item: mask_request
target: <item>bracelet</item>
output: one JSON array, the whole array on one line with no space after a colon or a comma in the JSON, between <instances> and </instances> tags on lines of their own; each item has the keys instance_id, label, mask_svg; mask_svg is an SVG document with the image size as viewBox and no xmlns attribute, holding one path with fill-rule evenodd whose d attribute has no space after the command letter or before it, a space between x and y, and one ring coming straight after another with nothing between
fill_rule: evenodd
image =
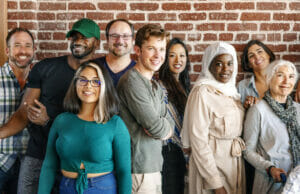
<instances>
[{"instance_id":1,"label":"bracelet","mask_svg":"<svg viewBox=\"0 0 300 194\"><path fill-rule=\"evenodd\" d=\"M272 165L268 167L267 170L267 174L271 177L272 177L270 171L271 173L271 169L276 166Z\"/></svg>"},{"instance_id":2,"label":"bracelet","mask_svg":"<svg viewBox=\"0 0 300 194\"><path fill-rule=\"evenodd\" d=\"M45 123L43 126L43 127L47 126L48 122L49 124L50 119L50 117Z\"/></svg>"}]
</instances>

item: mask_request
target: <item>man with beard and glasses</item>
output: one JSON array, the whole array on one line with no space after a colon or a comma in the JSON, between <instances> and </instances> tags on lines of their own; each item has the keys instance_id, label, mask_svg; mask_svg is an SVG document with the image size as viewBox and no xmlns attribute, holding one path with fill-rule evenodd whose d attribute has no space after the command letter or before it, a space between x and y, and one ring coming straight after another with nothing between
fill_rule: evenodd
<instances>
[{"instance_id":1,"label":"man with beard and glasses","mask_svg":"<svg viewBox=\"0 0 300 194\"><path fill-rule=\"evenodd\" d=\"M133 67L137 63L131 59L130 54L132 50L134 42L134 29L133 25L128 21L124 19L117 19L109 22L106 27L106 36L108 48L109 53L106 56L96 59L99 63L104 65L104 66L108 71L113 81L115 88L119 80L122 75L128 70Z\"/></svg>"},{"instance_id":2,"label":"man with beard and glasses","mask_svg":"<svg viewBox=\"0 0 300 194\"><path fill-rule=\"evenodd\" d=\"M6 123L19 106L25 89L25 85L32 61L33 61L34 51L34 39L31 33L27 29L21 28L15 28L9 32L6 39L6 53L8 57L8 61L4 65L0 67L0 126ZM0 140L0 193L13 194L17 193L17 186L20 162L22 161L27 147L29 136L27 129L24 130L15 135Z\"/></svg>"},{"instance_id":3,"label":"man with beard and glasses","mask_svg":"<svg viewBox=\"0 0 300 194\"><path fill-rule=\"evenodd\" d=\"M66 36L71 42L70 47L72 55L58 57L45 59L34 65L29 75L28 80L27 88L22 101L23 102L18 109L12 116L7 123L0 128L0 138L2 139L11 136L23 130L27 125L30 135L27 151L24 160L21 164L18 185L18 193L26 194L37 193L39 177L42 164L45 155L49 130L52 123L56 116L63 112L63 99L76 70L84 62L93 58L96 48L99 44L100 38L100 30L98 25L92 20L84 18L76 22Z\"/></svg>"}]
</instances>

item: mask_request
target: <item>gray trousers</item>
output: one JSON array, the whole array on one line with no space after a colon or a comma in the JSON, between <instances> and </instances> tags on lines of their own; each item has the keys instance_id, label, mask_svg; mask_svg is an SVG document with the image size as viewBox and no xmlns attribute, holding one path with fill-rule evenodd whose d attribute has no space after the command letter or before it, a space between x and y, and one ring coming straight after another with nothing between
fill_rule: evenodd
<instances>
[{"instance_id":1,"label":"gray trousers","mask_svg":"<svg viewBox=\"0 0 300 194\"><path fill-rule=\"evenodd\" d=\"M28 156L25 156L22 162L21 163L19 176L18 183L18 194L37 194L38 188L39 178L42 166L43 160L42 160Z\"/></svg>"}]
</instances>

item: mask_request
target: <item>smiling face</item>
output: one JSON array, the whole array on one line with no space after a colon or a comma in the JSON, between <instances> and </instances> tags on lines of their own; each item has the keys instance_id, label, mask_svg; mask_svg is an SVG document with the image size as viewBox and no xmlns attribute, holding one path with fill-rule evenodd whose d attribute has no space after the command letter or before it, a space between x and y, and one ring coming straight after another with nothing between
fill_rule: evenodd
<instances>
[{"instance_id":1,"label":"smiling face","mask_svg":"<svg viewBox=\"0 0 300 194\"><path fill-rule=\"evenodd\" d=\"M250 47L249 46L248 53L248 57L249 65L253 70L254 72L263 70L269 65L270 61L270 57L266 51L263 48L256 44L255 44Z\"/></svg>"},{"instance_id":2,"label":"smiling face","mask_svg":"<svg viewBox=\"0 0 300 194\"><path fill-rule=\"evenodd\" d=\"M165 59L166 45L166 38L163 38L154 36L150 36L148 40L147 40L142 44L141 49L139 46L135 46L135 51L138 57L138 61L137 65L142 75L150 79L151 79L155 71L159 70Z\"/></svg>"},{"instance_id":3,"label":"smiling face","mask_svg":"<svg viewBox=\"0 0 300 194\"><path fill-rule=\"evenodd\" d=\"M8 49L7 47L6 51L9 61L10 64L15 66L19 68L25 68L32 63L33 58L34 54L34 47L32 39L28 33L24 32L15 32L11 37L8 44Z\"/></svg>"},{"instance_id":4,"label":"smiling face","mask_svg":"<svg viewBox=\"0 0 300 194\"><path fill-rule=\"evenodd\" d=\"M170 48L168 56L169 64L169 68L172 73L177 77L178 77L180 73L184 70L186 66L187 60L186 52L184 48L181 44L175 44Z\"/></svg>"},{"instance_id":5,"label":"smiling face","mask_svg":"<svg viewBox=\"0 0 300 194\"><path fill-rule=\"evenodd\" d=\"M295 81L296 77L295 72L289 66L285 65L283 65L278 68L275 73L271 79L270 84L270 92L272 97L279 102L284 103L286 99L286 98L293 90L296 80Z\"/></svg>"},{"instance_id":6,"label":"smiling face","mask_svg":"<svg viewBox=\"0 0 300 194\"><path fill-rule=\"evenodd\" d=\"M90 67L85 67L87 68L83 69L79 76L79 77L76 82L76 91L78 96L82 103L83 104L89 104L94 103L95 105L98 103L100 92L100 85L98 86L97 87L95 83L101 79L98 76L97 72L94 68ZM86 81L84 82L81 80L93 80L86 83ZM91 83L94 82L93 84Z\"/></svg>"},{"instance_id":7,"label":"smiling face","mask_svg":"<svg viewBox=\"0 0 300 194\"><path fill-rule=\"evenodd\" d=\"M226 83L231 79L233 72L234 69L233 58L231 55L227 54L222 54L217 56L213 59L209 68L209 70L217 81L224 83Z\"/></svg>"},{"instance_id":8,"label":"smiling face","mask_svg":"<svg viewBox=\"0 0 300 194\"><path fill-rule=\"evenodd\" d=\"M122 21L118 21L114 23L113 23L109 30L108 41L107 39L108 45L109 53L114 54L112 55L120 57L125 55L129 55L132 49L133 45L133 37L132 32L130 26L126 23Z\"/></svg>"},{"instance_id":9,"label":"smiling face","mask_svg":"<svg viewBox=\"0 0 300 194\"><path fill-rule=\"evenodd\" d=\"M96 49L98 41L97 40L95 37L87 38L80 33L78 32L74 32L71 36L71 40L70 49L72 53L73 56L78 59L81 59L91 54Z\"/></svg>"}]
</instances>

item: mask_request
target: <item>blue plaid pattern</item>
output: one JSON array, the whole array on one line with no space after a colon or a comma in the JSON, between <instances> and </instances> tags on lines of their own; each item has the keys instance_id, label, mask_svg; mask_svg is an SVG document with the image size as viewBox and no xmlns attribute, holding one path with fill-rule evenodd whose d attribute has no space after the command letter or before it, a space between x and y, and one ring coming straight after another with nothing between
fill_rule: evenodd
<instances>
[{"instance_id":1,"label":"blue plaid pattern","mask_svg":"<svg viewBox=\"0 0 300 194\"><path fill-rule=\"evenodd\" d=\"M19 106L21 102L24 90L21 91L19 84L11 68L7 62L0 68L0 126L6 123L14 112L16 111ZM4 139L0 139L0 167L5 173L11 168L15 161L17 157L21 154L25 154L29 138L29 134L26 128L18 134Z\"/></svg>"}]
</instances>

